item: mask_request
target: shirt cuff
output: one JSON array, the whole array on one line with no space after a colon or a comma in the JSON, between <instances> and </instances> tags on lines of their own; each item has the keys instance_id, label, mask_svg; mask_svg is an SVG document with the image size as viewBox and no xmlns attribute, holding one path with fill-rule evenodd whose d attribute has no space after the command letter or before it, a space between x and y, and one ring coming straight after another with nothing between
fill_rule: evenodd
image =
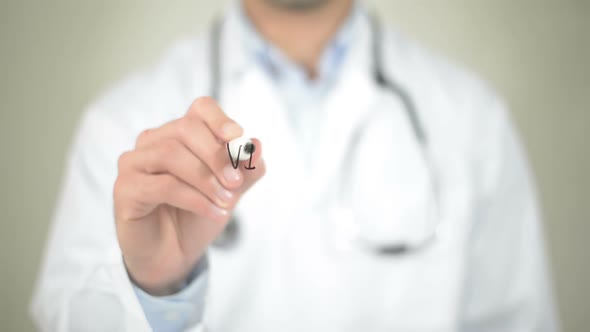
<instances>
[{"instance_id":1,"label":"shirt cuff","mask_svg":"<svg viewBox=\"0 0 590 332\"><path fill-rule=\"evenodd\" d=\"M208 282L208 263L205 255L197 264L187 279L184 287L178 293L166 296L152 296L141 289L137 285L133 284L134 291L145 314L147 320L153 330L166 332L171 331L179 331L184 330L199 323L202 319L204 308L204 300Z\"/></svg>"}]
</instances>

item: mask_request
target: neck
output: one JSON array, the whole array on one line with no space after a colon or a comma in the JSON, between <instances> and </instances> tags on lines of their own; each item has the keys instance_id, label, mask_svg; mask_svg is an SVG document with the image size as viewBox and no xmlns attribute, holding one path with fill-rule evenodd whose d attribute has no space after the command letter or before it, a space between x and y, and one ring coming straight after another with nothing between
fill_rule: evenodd
<instances>
[{"instance_id":1,"label":"neck","mask_svg":"<svg viewBox=\"0 0 590 332\"><path fill-rule=\"evenodd\" d=\"M243 0L243 5L246 13L260 34L267 40L279 48L293 61L301 65L307 70L310 77L316 77L318 63L323 51L345 20L351 9L353 0L337 0L325 1L322 5L304 10L283 7L268 0Z\"/></svg>"}]
</instances>

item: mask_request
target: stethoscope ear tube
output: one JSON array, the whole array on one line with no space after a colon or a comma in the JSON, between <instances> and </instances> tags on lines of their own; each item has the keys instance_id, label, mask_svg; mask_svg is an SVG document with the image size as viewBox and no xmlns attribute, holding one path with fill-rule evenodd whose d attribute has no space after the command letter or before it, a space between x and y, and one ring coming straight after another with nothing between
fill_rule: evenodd
<instances>
[{"instance_id":1,"label":"stethoscope ear tube","mask_svg":"<svg viewBox=\"0 0 590 332\"><path fill-rule=\"evenodd\" d=\"M209 55L210 72L209 79L210 95L214 100L219 100L220 95L221 81L221 68L220 61L221 45L220 47L221 39L221 33L223 22L221 17L215 18L211 27L210 37L209 44L210 44L209 49L210 50Z\"/></svg>"},{"instance_id":2,"label":"stethoscope ear tube","mask_svg":"<svg viewBox=\"0 0 590 332\"><path fill-rule=\"evenodd\" d=\"M384 66L382 60L383 51L381 45L383 40L381 28L381 25L377 16L373 14L370 17L371 32L372 38L373 73L374 79L378 85L388 90L399 98L405 109L413 129L416 138L425 148L428 142L425 131L419 118L416 108L416 106L408 93L398 84L388 78L384 71Z\"/></svg>"}]
</instances>

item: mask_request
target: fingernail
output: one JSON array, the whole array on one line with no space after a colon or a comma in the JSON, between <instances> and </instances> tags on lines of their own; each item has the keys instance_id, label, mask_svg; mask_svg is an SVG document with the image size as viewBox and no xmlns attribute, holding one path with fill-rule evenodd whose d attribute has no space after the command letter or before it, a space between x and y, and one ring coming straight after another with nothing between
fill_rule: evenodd
<instances>
[{"instance_id":1,"label":"fingernail","mask_svg":"<svg viewBox=\"0 0 590 332\"><path fill-rule=\"evenodd\" d=\"M233 197L233 194L229 191L223 188L220 188L217 193L217 197L223 202L226 203L230 201Z\"/></svg>"},{"instance_id":2,"label":"fingernail","mask_svg":"<svg viewBox=\"0 0 590 332\"><path fill-rule=\"evenodd\" d=\"M222 128L222 133L225 139L228 140L232 139L240 135L242 131L242 129L237 123L233 122L229 122L225 124L224 124Z\"/></svg>"},{"instance_id":3,"label":"fingernail","mask_svg":"<svg viewBox=\"0 0 590 332\"><path fill-rule=\"evenodd\" d=\"M229 182L236 182L240 180L241 176L240 170L234 169L232 165L228 165L224 168L223 172L224 178Z\"/></svg>"},{"instance_id":4,"label":"fingernail","mask_svg":"<svg viewBox=\"0 0 590 332\"><path fill-rule=\"evenodd\" d=\"M213 215L216 216L221 217L225 217L229 215L229 211L221 208L215 205L211 205L211 210Z\"/></svg>"}]
</instances>

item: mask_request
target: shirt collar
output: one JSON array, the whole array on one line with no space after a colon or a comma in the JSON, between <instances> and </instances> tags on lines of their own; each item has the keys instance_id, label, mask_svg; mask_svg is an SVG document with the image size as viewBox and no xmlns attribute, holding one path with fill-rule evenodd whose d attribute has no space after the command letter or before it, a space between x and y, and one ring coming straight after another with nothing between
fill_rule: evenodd
<instances>
[{"instance_id":1,"label":"shirt collar","mask_svg":"<svg viewBox=\"0 0 590 332\"><path fill-rule=\"evenodd\" d=\"M261 36L247 16L240 1L235 1L229 12L228 21L239 33L238 40L233 40L233 45L240 44L241 51L237 60L238 69L243 70L252 65L258 65L273 78L277 79L294 75L301 77L306 76L303 68L289 59L282 51ZM341 64L358 38L358 31L366 14L359 1L355 1L350 13L334 37L324 51L320 59L318 81L325 81L333 78L339 70Z\"/></svg>"}]
</instances>

